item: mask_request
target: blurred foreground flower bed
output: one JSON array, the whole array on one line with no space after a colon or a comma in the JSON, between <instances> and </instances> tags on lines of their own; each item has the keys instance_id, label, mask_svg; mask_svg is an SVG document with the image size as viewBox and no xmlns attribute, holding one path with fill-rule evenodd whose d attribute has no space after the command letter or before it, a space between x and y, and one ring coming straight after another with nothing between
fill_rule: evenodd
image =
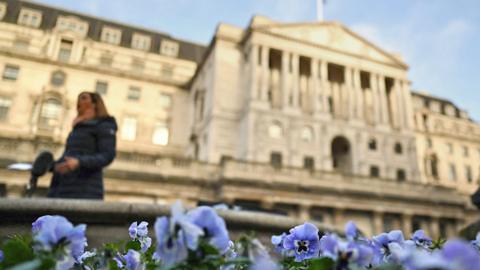
<instances>
[{"instance_id":1,"label":"blurred foreground flower bed","mask_svg":"<svg viewBox=\"0 0 480 270\"><path fill-rule=\"evenodd\" d=\"M86 234L87 225L81 224L75 226L62 216L42 216L32 223L32 235L7 237L0 245L0 269L26 270L31 269L123 269L132 270L157 269L161 270L174 269L263 270L294 270L298 269L325 270L357 269L456 270L473 270L480 269L480 234L469 242L458 239L444 240L440 239L433 241L420 229L407 238L399 231L386 232L371 238L363 237L353 222L347 222L343 236L332 233L320 233L315 224L307 223L299 225L280 235L274 235L268 245L264 245L253 235L243 235L234 242L230 240L225 221L210 207L202 206L186 211L178 201L171 208L171 216L158 217L153 225L153 234L155 241L149 236L148 223L144 221L132 223L124 232L130 236L130 241L103 244L101 248L88 250Z\"/></svg>"}]
</instances>

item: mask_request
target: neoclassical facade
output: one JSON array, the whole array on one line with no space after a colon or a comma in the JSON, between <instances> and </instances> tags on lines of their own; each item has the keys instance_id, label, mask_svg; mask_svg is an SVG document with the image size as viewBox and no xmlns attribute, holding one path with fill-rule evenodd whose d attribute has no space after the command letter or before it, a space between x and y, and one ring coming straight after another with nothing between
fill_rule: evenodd
<instances>
[{"instance_id":1,"label":"neoclassical facade","mask_svg":"<svg viewBox=\"0 0 480 270\"><path fill-rule=\"evenodd\" d=\"M472 194L478 187L480 179L480 126L469 117L468 113L460 108L450 101L423 93L419 92L413 92L412 97L414 109L416 135L417 139L418 163L421 170L422 182L456 188L461 192L465 194Z\"/></svg>"},{"instance_id":2,"label":"neoclassical facade","mask_svg":"<svg viewBox=\"0 0 480 270\"><path fill-rule=\"evenodd\" d=\"M263 17L255 16L246 30L222 24L217 28L216 39L210 46L192 82L192 95L195 106L193 151L199 160L215 163L224 158L263 163L275 162L282 165L329 171L339 171L346 174L374 176L379 178L415 181L420 180L416 157L415 137L409 83L407 79L407 66L399 59L376 47L338 23L280 24Z\"/></svg>"},{"instance_id":3,"label":"neoclassical facade","mask_svg":"<svg viewBox=\"0 0 480 270\"><path fill-rule=\"evenodd\" d=\"M223 23L219 25L210 44L205 46L177 39L167 34L26 1L0 1L0 66L3 70L0 88L0 195L8 197L23 196L29 173L6 170L6 166L14 162L31 161L40 150L49 150L59 155L75 114L76 97L83 90L100 92L119 125L117 159L105 172L106 201L169 203L179 198L189 205L227 203L247 210L264 211L314 220L341 227L347 220L355 220L367 235L396 228L409 232L421 227L435 236L452 235L477 215L467 196L478 186L480 159L479 126L451 102L411 91L407 76L408 66L398 55L388 53L336 22L281 23L256 15L245 29ZM36 196L42 196L50 183L48 175L41 179ZM452 162L457 167L455 182L449 178ZM450 143L458 157L441 148ZM453 133L451 126L460 127Z\"/></svg>"}]
</instances>

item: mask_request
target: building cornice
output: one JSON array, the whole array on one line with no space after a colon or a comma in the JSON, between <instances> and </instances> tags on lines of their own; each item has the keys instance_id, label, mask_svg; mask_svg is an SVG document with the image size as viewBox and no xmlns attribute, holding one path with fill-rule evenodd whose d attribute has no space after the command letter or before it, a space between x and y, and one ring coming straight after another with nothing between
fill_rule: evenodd
<instances>
[{"instance_id":1,"label":"building cornice","mask_svg":"<svg viewBox=\"0 0 480 270\"><path fill-rule=\"evenodd\" d=\"M0 49L0 55L25 60L31 61L43 64L56 66L59 68L63 67L92 72L125 78L158 84L163 84L169 86L177 87L181 89L188 90L187 83L183 83L175 82L171 80L159 79L153 76L142 75L138 75L131 72L98 67L79 64L58 62L44 57L40 57L32 55L14 52L15 51L7 51Z\"/></svg>"}]
</instances>

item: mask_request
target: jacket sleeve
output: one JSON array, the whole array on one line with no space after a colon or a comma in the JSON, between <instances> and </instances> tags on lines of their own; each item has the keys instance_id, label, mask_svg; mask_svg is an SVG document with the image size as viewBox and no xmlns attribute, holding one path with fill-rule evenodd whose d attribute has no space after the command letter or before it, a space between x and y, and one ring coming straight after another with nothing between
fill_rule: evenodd
<instances>
[{"instance_id":1,"label":"jacket sleeve","mask_svg":"<svg viewBox=\"0 0 480 270\"><path fill-rule=\"evenodd\" d=\"M96 141L97 147L97 151L95 154L89 155L80 156L78 159L80 168L89 169L100 169L108 165L112 162L116 155L116 124L111 122L101 122L97 127L97 136Z\"/></svg>"}]
</instances>

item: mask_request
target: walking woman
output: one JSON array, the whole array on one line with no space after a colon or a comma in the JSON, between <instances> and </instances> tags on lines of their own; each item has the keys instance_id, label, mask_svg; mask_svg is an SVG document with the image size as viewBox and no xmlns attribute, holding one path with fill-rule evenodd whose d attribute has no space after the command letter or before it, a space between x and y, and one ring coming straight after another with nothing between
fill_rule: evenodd
<instances>
[{"instance_id":1,"label":"walking woman","mask_svg":"<svg viewBox=\"0 0 480 270\"><path fill-rule=\"evenodd\" d=\"M91 92L83 92L79 94L77 102L77 115L72 124L73 128L67 139L64 153L59 160L54 163L54 172L48 195L51 198L102 199L104 195L103 174L103 168L110 164L116 156L116 137L117 125L115 119L109 115L102 99L99 94Z\"/></svg>"}]
</instances>

